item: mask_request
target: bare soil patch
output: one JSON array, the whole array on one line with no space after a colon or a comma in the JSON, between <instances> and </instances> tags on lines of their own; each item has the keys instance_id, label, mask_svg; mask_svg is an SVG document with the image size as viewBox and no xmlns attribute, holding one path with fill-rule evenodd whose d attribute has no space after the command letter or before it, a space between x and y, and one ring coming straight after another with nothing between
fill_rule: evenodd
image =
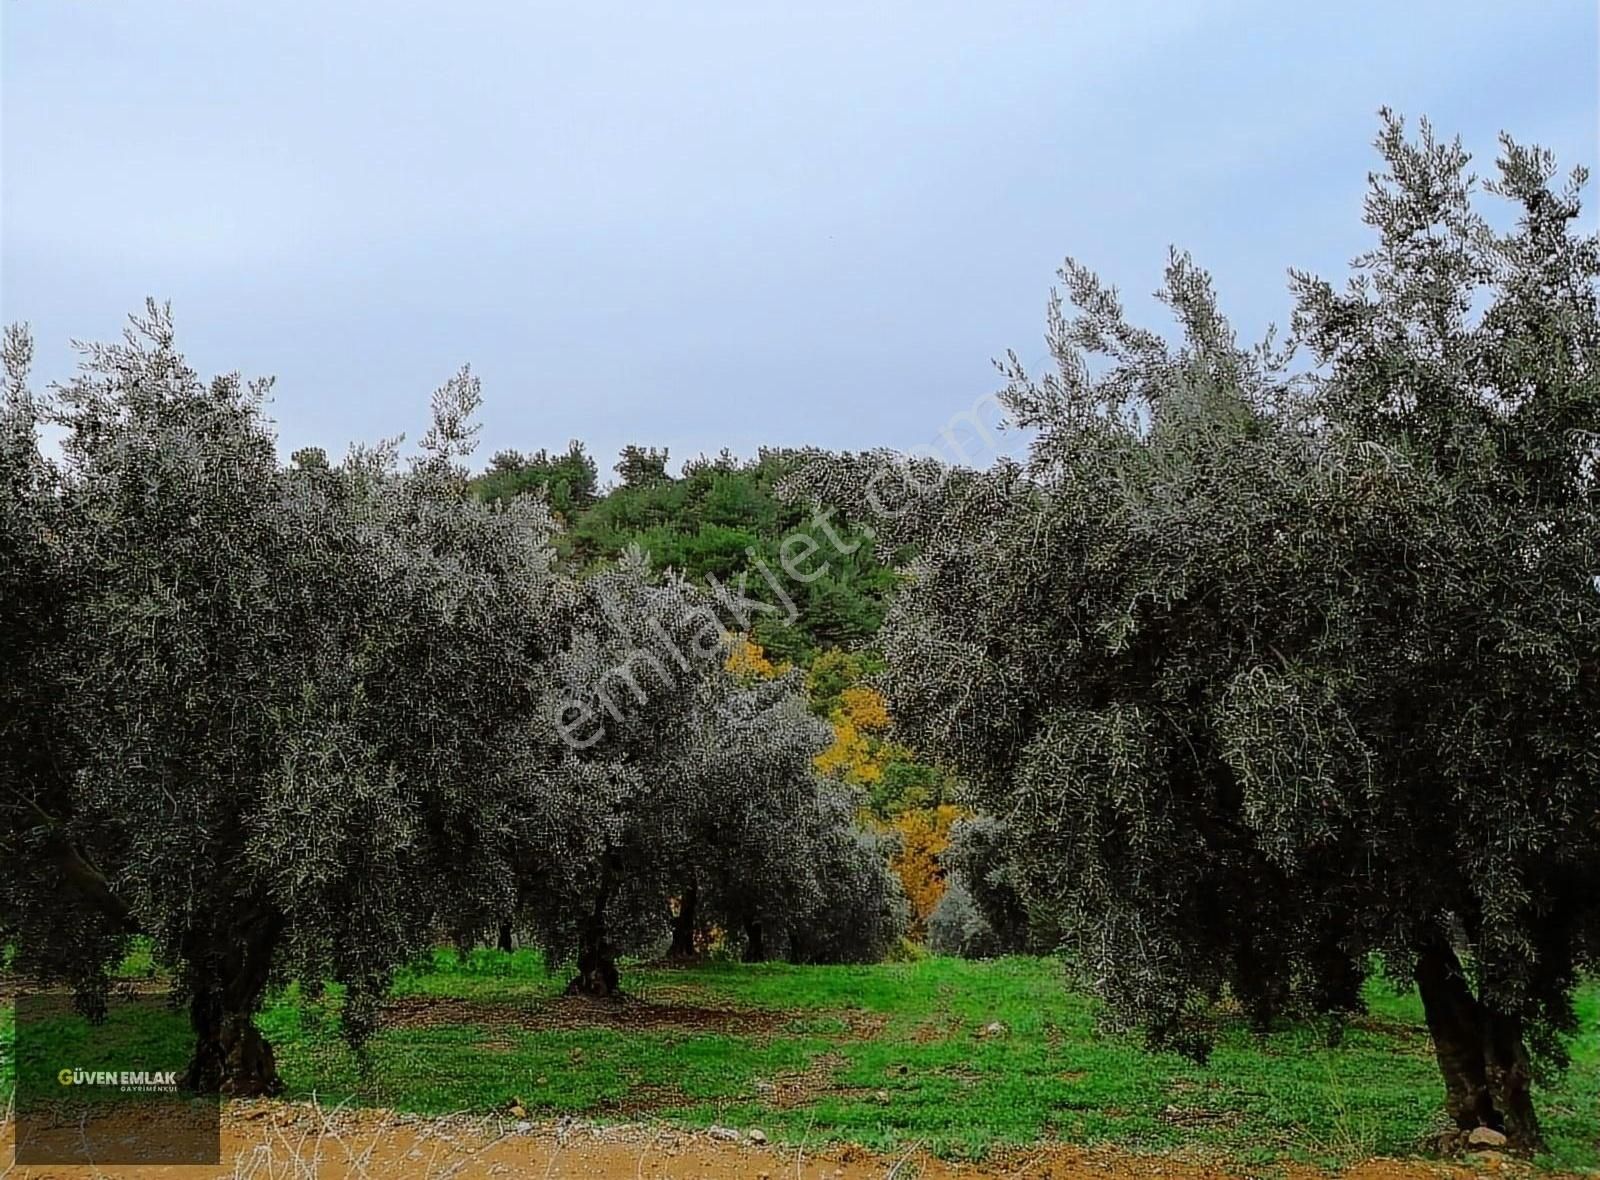
<instances>
[{"instance_id":1,"label":"bare soil patch","mask_svg":"<svg viewBox=\"0 0 1600 1180\"><path fill-rule=\"evenodd\" d=\"M1243 1119L1238 1111L1220 1111L1204 1107L1168 1104L1158 1116L1163 1123L1187 1129L1236 1126Z\"/></svg>"},{"instance_id":2,"label":"bare soil patch","mask_svg":"<svg viewBox=\"0 0 1600 1180\"><path fill-rule=\"evenodd\" d=\"M913 1043L922 1044L957 1038L964 1029L963 1023L957 1018L947 1013L942 1013L935 1018L919 1023L913 1030L911 1035Z\"/></svg>"},{"instance_id":3,"label":"bare soil patch","mask_svg":"<svg viewBox=\"0 0 1600 1180\"><path fill-rule=\"evenodd\" d=\"M787 1072L776 1076L769 1081L757 1081L756 1088L763 1101L774 1108L785 1109L808 1106L824 1095L848 1097L864 1097L872 1092L866 1087L840 1085L835 1080L836 1073L848 1063L837 1053L826 1053L815 1058L805 1070Z\"/></svg>"},{"instance_id":4,"label":"bare soil patch","mask_svg":"<svg viewBox=\"0 0 1600 1180\"><path fill-rule=\"evenodd\" d=\"M1361 1031L1389 1038L1397 1051L1417 1056L1432 1057L1434 1052L1432 1042L1424 1030L1395 1019L1365 1013L1349 1017L1346 1022L1347 1028Z\"/></svg>"},{"instance_id":5,"label":"bare soil patch","mask_svg":"<svg viewBox=\"0 0 1600 1180\"><path fill-rule=\"evenodd\" d=\"M871 1039L880 1033L888 1021L883 1014L857 1010L786 1010L706 1005L701 994L688 989L667 988L654 990L649 998L629 996L607 999L578 996L560 996L524 1001L500 1001L438 996L405 996L389 1000L383 1007L382 1026L393 1029L423 1029L467 1025L481 1026L491 1035L486 1048L510 1049L513 1044L503 1035L510 1031L571 1031L599 1027L631 1032L667 1032L726 1035L760 1039L795 1033L795 1025L812 1025L820 1019L837 1021L844 1026L843 1034L821 1034L827 1039Z\"/></svg>"},{"instance_id":6,"label":"bare soil patch","mask_svg":"<svg viewBox=\"0 0 1600 1180\"><path fill-rule=\"evenodd\" d=\"M578 996L562 996L530 1002L494 1002L450 997L410 996L390 1000L383 1008L383 1027L414 1029L464 1025L476 1025L495 1030L553 1031L602 1027L628 1031L667 1031L737 1035L770 1035L781 1030L794 1014L769 1010L708 1007L694 1004L662 1003L635 998L601 999Z\"/></svg>"}]
</instances>

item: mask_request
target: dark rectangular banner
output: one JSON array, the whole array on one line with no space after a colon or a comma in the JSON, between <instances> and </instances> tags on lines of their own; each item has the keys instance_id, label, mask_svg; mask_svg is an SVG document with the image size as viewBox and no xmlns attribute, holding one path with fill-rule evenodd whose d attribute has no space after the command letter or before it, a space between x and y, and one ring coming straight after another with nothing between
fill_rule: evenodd
<instances>
[{"instance_id":1,"label":"dark rectangular banner","mask_svg":"<svg viewBox=\"0 0 1600 1180\"><path fill-rule=\"evenodd\" d=\"M0 1076L15 1071L15 1160L18 1165L217 1165L220 1161L220 1099L187 1093L180 1084L194 1044L186 1012L165 992L110 996L106 1020L94 1024L75 1011L69 995L52 992L17 994L13 1037Z\"/></svg>"}]
</instances>

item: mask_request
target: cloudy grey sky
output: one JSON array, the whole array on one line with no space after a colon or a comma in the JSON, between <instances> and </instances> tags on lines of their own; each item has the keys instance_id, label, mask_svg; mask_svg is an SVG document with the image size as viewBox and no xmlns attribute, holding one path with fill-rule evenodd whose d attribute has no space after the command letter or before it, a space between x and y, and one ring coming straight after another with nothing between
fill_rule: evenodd
<instances>
[{"instance_id":1,"label":"cloudy grey sky","mask_svg":"<svg viewBox=\"0 0 1600 1180\"><path fill-rule=\"evenodd\" d=\"M624 441L670 445L675 460L726 445L747 454L762 442L913 446L997 384L989 359L1012 346L1027 360L1040 355L1044 300L1062 255L1082 257L1144 308L1172 242L1215 272L1226 308L1248 334L1287 316L1284 271L1291 263L1334 275L1368 241L1358 216L1378 106L1386 104L1462 136L1487 171L1499 128L1555 148L1564 163L1595 164L1599 88L1595 0L1285 4L1283 0L838 3L826 0L533 4L383 0L3 0L3 317L35 324L44 378L70 372L69 338L110 338L147 293L173 300L184 346L200 369L277 374L273 409L284 449L421 431L431 388L466 360L486 381L484 452L587 440L606 468Z\"/></svg>"}]
</instances>

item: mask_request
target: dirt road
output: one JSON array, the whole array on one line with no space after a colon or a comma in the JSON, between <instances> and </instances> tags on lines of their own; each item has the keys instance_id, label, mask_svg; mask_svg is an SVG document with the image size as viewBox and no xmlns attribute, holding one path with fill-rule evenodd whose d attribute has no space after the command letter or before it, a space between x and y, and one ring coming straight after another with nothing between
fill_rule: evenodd
<instances>
[{"instance_id":1,"label":"dirt road","mask_svg":"<svg viewBox=\"0 0 1600 1180\"><path fill-rule=\"evenodd\" d=\"M762 1143L758 1128L692 1132L651 1125L607 1126L570 1122L539 1124L495 1118L420 1119L377 1112L326 1112L307 1104L239 1103L224 1113L221 1166L12 1166L15 1129L9 1122L0 1128L0 1176L7 1180L208 1180L219 1177L249 1180L448 1180L622 1178L629 1180L1062 1180L1232 1180L1249 1174L1180 1155L1145 1156L1109 1149L1052 1146L977 1165L947 1163L915 1151L886 1157L853 1147L800 1148ZM1452 1167L1425 1161L1371 1160L1343 1174L1353 1180L1462 1180L1469 1176L1522 1177L1527 1169L1517 1161L1488 1157ZM1292 1180L1310 1180L1323 1174L1294 1167L1274 1173Z\"/></svg>"}]
</instances>

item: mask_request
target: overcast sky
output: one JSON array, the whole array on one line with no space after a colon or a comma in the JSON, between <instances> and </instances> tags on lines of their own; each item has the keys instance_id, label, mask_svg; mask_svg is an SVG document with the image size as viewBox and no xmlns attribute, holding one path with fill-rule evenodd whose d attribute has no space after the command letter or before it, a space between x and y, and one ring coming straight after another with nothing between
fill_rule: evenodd
<instances>
[{"instance_id":1,"label":"overcast sky","mask_svg":"<svg viewBox=\"0 0 1600 1180\"><path fill-rule=\"evenodd\" d=\"M200 370L275 374L280 450L422 432L430 390L467 360L485 380L483 452L587 441L606 470L625 441L670 445L674 460L726 446L748 455L759 443L913 447L998 384L989 359L1013 347L1027 362L1041 356L1044 301L1063 255L1080 256L1145 310L1171 243L1190 249L1217 277L1225 308L1246 335L1288 315L1284 270L1294 264L1335 276L1368 241L1359 211L1381 104L1461 135L1487 173L1501 127L1554 148L1564 164L1597 162L1597 4L1592 0L1498 2L932 2L499 3L303 0L3 0L3 318L34 323L43 379L71 372L70 339L111 338L148 293L173 302L183 346Z\"/></svg>"}]
</instances>

